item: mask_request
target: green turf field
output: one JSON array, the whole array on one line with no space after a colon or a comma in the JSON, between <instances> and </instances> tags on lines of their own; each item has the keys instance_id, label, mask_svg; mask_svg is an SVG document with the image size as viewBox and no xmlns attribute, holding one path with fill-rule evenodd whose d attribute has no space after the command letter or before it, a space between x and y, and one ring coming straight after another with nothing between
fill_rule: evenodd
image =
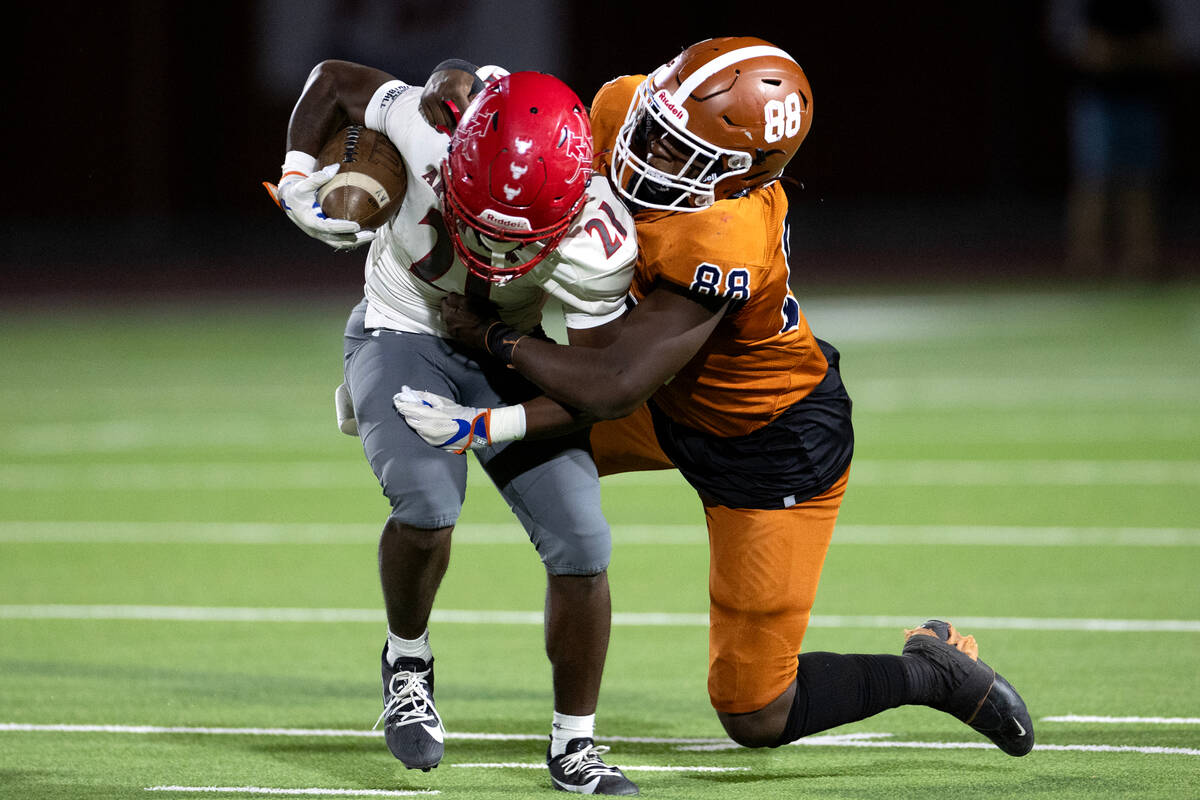
<instances>
[{"instance_id":1,"label":"green turf field","mask_svg":"<svg viewBox=\"0 0 1200 800\"><path fill-rule=\"evenodd\" d=\"M503 798L552 796L542 761L552 708L540 620L544 579L532 547L476 469L432 626L439 704L450 734L442 766L429 774L405 771L370 729L380 711L378 664L385 631L375 573L375 539L387 507L354 439L336 432L331 397L340 377L340 330L353 298L110 305L34 303L0 315L0 798L392 797ZM605 479L605 506L614 527L614 626L597 733L648 798L1196 798L1200 783L1200 289L1157 289L801 297L816 332L842 349L844 378L856 402L857 458L805 647L840 651L899 652L902 626L943 615L980 641L981 653L1024 693L1036 723L1038 748L1025 759L1008 758L953 718L924 708L902 708L777 751L728 748L705 695L706 546L699 503L673 472Z\"/></svg>"}]
</instances>

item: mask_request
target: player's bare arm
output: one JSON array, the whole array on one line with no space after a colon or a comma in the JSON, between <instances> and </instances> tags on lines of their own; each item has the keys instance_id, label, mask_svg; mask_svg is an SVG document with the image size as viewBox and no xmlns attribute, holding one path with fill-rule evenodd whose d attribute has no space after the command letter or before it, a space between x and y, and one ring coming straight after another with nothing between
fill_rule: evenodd
<instances>
[{"instance_id":1,"label":"player's bare arm","mask_svg":"<svg viewBox=\"0 0 1200 800\"><path fill-rule=\"evenodd\" d=\"M507 73L503 68L493 65L479 67L468 61L452 58L439 63L426 81L420 100L420 110L423 117L431 126L446 134L453 134L459 119L469 103L491 81Z\"/></svg>"},{"instance_id":2,"label":"player's bare arm","mask_svg":"<svg viewBox=\"0 0 1200 800\"><path fill-rule=\"evenodd\" d=\"M488 444L515 438L549 438L578 430L599 421L599 417L585 410L573 408L544 395L514 407L483 409L460 406L447 398L407 386L397 398L397 408L428 442L444 449L462 452L477 444ZM584 351L596 350L614 341L623 320L618 319L599 326L567 329L568 341L572 348ZM478 299L454 295L463 301L457 318L472 330L485 330L498 320L491 305ZM481 350L486 349L482 336L467 339L471 346ZM463 424L471 429L470 439L463 438ZM463 328L464 339L472 336Z\"/></svg>"},{"instance_id":3,"label":"player's bare arm","mask_svg":"<svg viewBox=\"0 0 1200 800\"><path fill-rule=\"evenodd\" d=\"M635 410L697 353L723 315L724 309L710 307L664 285L650 292L632 311L594 335L604 337L603 346L562 346L528 336L519 337L508 351L487 340L495 338L497 321L479 316L461 295L449 295L442 305L443 317L451 334L465 344L486 349L505 359L561 405L600 419L620 418ZM532 409L527 403L527 435L541 432L534 426L547 423L556 417L541 398Z\"/></svg>"},{"instance_id":4,"label":"player's bare arm","mask_svg":"<svg viewBox=\"0 0 1200 800\"><path fill-rule=\"evenodd\" d=\"M448 398L408 386L396 398L395 407L429 444L459 453L504 441L560 435L599 420L624 417L636 409L696 354L724 314L724 306L713 309L670 288L655 288L632 312L603 326L586 331L575 331L569 347L512 331L478 300L451 293L442 304L443 319L452 337L470 347L483 350L509 363L542 388L546 394L517 406L485 409L460 406Z\"/></svg>"},{"instance_id":5,"label":"player's bare arm","mask_svg":"<svg viewBox=\"0 0 1200 800\"><path fill-rule=\"evenodd\" d=\"M429 77L422 92L420 109L425 120L438 129L448 133L453 133L459 117L474 96L483 88L483 84L470 64L464 61L442 62Z\"/></svg>"},{"instance_id":6,"label":"player's bare arm","mask_svg":"<svg viewBox=\"0 0 1200 800\"><path fill-rule=\"evenodd\" d=\"M327 60L317 65L311 72L289 120L285 154L278 183L262 182L272 199L302 231L340 251L351 250L371 241L375 234L373 230L362 228L357 221L327 217L318 198L318 191L340 168L333 163L318 171L317 156L325 143L347 124L363 122L366 108L376 89L394 78L383 71L345 61Z\"/></svg>"},{"instance_id":7,"label":"player's bare arm","mask_svg":"<svg viewBox=\"0 0 1200 800\"><path fill-rule=\"evenodd\" d=\"M381 70L347 61L327 60L317 65L311 72L290 117L287 135L287 149L312 154L318 153L322 145L346 124L362 124L367 106L373 94L379 86L396 78Z\"/></svg>"},{"instance_id":8,"label":"player's bare arm","mask_svg":"<svg viewBox=\"0 0 1200 800\"><path fill-rule=\"evenodd\" d=\"M543 394L523 404L526 422L526 438L541 438L566 434L599 421L599 417L583 409L571 408ZM601 348L614 340L623 321L619 319L600 326L580 329L567 329L568 343L575 348Z\"/></svg>"}]
</instances>

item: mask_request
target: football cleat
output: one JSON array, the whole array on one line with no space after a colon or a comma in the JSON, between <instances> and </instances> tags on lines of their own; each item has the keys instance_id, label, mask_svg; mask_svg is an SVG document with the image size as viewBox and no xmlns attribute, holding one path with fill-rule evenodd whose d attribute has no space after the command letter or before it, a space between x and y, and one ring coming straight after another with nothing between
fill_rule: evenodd
<instances>
[{"instance_id":1,"label":"football cleat","mask_svg":"<svg viewBox=\"0 0 1200 800\"><path fill-rule=\"evenodd\" d=\"M906 641L902 651L903 655L921 658L934 667L942 678L944 692L941 697L926 705L954 716L988 738L1010 756L1024 756L1032 750L1034 743L1033 725L1025 703L1011 684L983 661L978 660L978 648L973 636L961 636L950 623L939 620L930 620L917 628L905 631Z\"/></svg>"},{"instance_id":2,"label":"football cleat","mask_svg":"<svg viewBox=\"0 0 1200 800\"><path fill-rule=\"evenodd\" d=\"M547 753L548 767L554 788L564 791L586 794L621 795L638 795L638 786L631 781L617 768L604 763L601 756L610 749L606 746L596 746L590 737L570 739L564 754L552 757Z\"/></svg>"},{"instance_id":3,"label":"football cleat","mask_svg":"<svg viewBox=\"0 0 1200 800\"><path fill-rule=\"evenodd\" d=\"M383 721L385 738L390 752L408 768L426 771L437 767L444 753L444 727L433 701L433 672L432 659L428 662L415 658L401 658L389 666L386 646L383 655L382 673L384 710L376 722L375 728Z\"/></svg>"}]
</instances>

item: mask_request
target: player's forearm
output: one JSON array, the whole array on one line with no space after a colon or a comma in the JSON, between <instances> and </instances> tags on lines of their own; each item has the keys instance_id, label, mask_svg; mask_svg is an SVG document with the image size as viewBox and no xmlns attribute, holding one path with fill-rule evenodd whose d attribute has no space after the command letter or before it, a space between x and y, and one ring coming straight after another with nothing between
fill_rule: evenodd
<instances>
[{"instance_id":1,"label":"player's forearm","mask_svg":"<svg viewBox=\"0 0 1200 800\"><path fill-rule=\"evenodd\" d=\"M489 352L510 363L551 397L600 419L614 419L626 416L634 411L696 355L722 317L725 308L713 309L675 291L660 288L651 292L611 330L605 330L605 343L598 347L562 347L527 335L515 341L500 328L490 328L485 344Z\"/></svg>"},{"instance_id":2,"label":"player's forearm","mask_svg":"<svg viewBox=\"0 0 1200 800\"><path fill-rule=\"evenodd\" d=\"M662 382L659 376L639 367L646 363L615 356L612 350L561 346L532 337L522 337L513 353L512 363L515 368L541 388L561 411L556 412L549 408L538 409L545 415L543 425L567 424L563 415L575 414L574 419L598 420L619 418L627 415L640 406Z\"/></svg>"},{"instance_id":3,"label":"player's forearm","mask_svg":"<svg viewBox=\"0 0 1200 800\"><path fill-rule=\"evenodd\" d=\"M322 144L348 123L361 124L371 97L379 86L394 78L379 70L345 61L327 60L317 65L312 71L290 117L287 135L287 150L317 155Z\"/></svg>"},{"instance_id":4,"label":"player's forearm","mask_svg":"<svg viewBox=\"0 0 1200 800\"><path fill-rule=\"evenodd\" d=\"M544 438L563 435L585 427L595 422L597 418L586 412L574 410L547 396L543 395L522 404L525 415L525 434L523 438L529 439Z\"/></svg>"},{"instance_id":5,"label":"player's forearm","mask_svg":"<svg viewBox=\"0 0 1200 800\"><path fill-rule=\"evenodd\" d=\"M450 293L442 302L442 318L451 336L469 347L484 351L516 369L540 387L547 395L568 407L598 419L616 419L630 414L696 355L724 314L724 306L714 309L673 290L655 288L627 315L594 333L594 346L562 346L516 331L465 296Z\"/></svg>"}]
</instances>

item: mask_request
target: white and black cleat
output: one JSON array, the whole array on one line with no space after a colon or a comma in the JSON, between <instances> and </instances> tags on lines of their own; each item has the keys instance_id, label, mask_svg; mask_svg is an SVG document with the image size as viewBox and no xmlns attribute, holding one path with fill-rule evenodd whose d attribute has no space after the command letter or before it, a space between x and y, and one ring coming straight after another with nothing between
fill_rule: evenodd
<instances>
[{"instance_id":1,"label":"white and black cleat","mask_svg":"<svg viewBox=\"0 0 1200 800\"><path fill-rule=\"evenodd\" d=\"M596 746L591 738L577 738L569 741L564 754L552 757L548 754L548 765L553 787L559 790L583 794L618 795L630 796L639 794L638 786L630 780L616 767L605 764L601 756L610 749L605 746Z\"/></svg>"},{"instance_id":2,"label":"white and black cleat","mask_svg":"<svg viewBox=\"0 0 1200 800\"><path fill-rule=\"evenodd\" d=\"M428 771L438 766L444 754L445 729L433 702L433 661L401 658L389 665L385 647L382 668L384 710L376 724L384 723L385 740L391 753L408 768Z\"/></svg>"}]
</instances>

